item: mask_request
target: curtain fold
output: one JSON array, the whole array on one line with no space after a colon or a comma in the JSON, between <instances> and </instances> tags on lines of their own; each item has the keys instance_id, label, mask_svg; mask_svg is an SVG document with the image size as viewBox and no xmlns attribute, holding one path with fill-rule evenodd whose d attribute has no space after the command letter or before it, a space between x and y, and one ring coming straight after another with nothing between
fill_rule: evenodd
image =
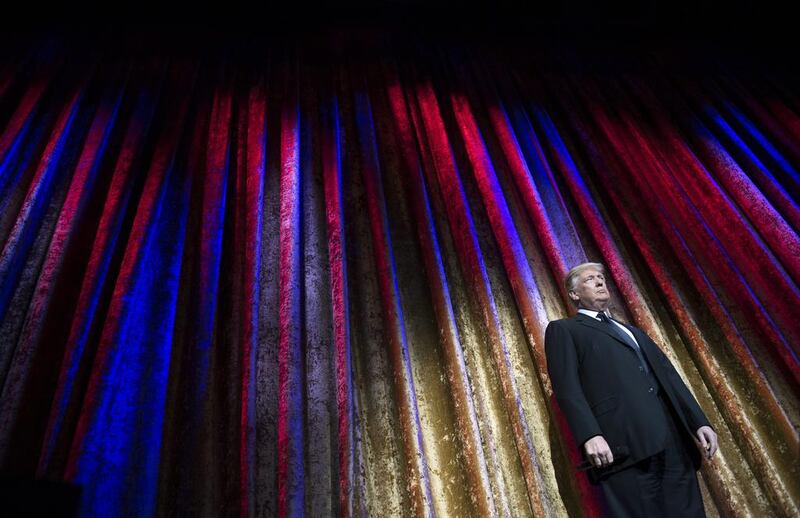
<instances>
[{"instance_id":1,"label":"curtain fold","mask_svg":"<svg viewBox=\"0 0 800 518\"><path fill-rule=\"evenodd\" d=\"M582 459L551 392L543 346L546 323L572 313L561 279L577 262L604 262L613 281L613 311L648 333L672 360L720 435L720 452L700 472L704 500L710 516L794 516L800 513L800 359L800 258L800 112L795 77L768 69L724 66L710 56L695 58L703 67L680 66L669 53L615 57L435 43L366 38L367 47L297 45L265 50L237 47L201 54L167 50L157 53L32 46L0 67L0 469L3 476L64 481L80 487L80 515L407 516L601 516L599 492L574 466Z\"/></svg>"}]
</instances>

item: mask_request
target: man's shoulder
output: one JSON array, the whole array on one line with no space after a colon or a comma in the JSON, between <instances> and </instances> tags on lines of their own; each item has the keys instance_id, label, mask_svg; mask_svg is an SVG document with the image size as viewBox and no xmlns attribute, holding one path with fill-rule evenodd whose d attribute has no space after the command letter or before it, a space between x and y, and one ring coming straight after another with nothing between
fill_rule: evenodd
<instances>
[{"instance_id":1,"label":"man's shoulder","mask_svg":"<svg viewBox=\"0 0 800 518\"><path fill-rule=\"evenodd\" d=\"M568 317L549 321L548 326L569 326L577 323L578 317L580 314Z\"/></svg>"},{"instance_id":2,"label":"man's shoulder","mask_svg":"<svg viewBox=\"0 0 800 518\"><path fill-rule=\"evenodd\" d=\"M580 335L580 325L575 316L553 320L549 322L545 331L545 348L549 351L557 349L566 344L573 343L577 340Z\"/></svg>"},{"instance_id":3,"label":"man's shoulder","mask_svg":"<svg viewBox=\"0 0 800 518\"><path fill-rule=\"evenodd\" d=\"M573 316L554 320L552 320L548 323L547 328L549 330L556 330L565 331L573 328L578 322L577 315Z\"/></svg>"}]
</instances>

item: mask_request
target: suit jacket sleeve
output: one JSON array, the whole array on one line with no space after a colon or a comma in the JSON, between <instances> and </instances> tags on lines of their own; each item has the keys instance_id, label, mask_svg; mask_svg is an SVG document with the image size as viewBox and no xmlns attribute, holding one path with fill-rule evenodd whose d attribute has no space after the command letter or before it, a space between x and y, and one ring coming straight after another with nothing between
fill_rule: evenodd
<instances>
[{"instance_id":1,"label":"suit jacket sleeve","mask_svg":"<svg viewBox=\"0 0 800 518\"><path fill-rule=\"evenodd\" d=\"M565 416L575 440L581 447L588 439L603 434L595 418L585 397L579 376L579 359L574 341L568 330L559 321L552 321L547 327L545 337L545 349L549 373L554 393L559 405Z\"/></svg>"},{"instance_id":2,"label":"suit jacket sleeve","mask_svg":"<svg viewBox=\"0 0 800 518\"><path fill-rule=\"evenodd\" d=\"M651 341L651 346L655 351L666 370L676 399L681 408L680 409L693 433L703 426L711 426L707 418L694 397L670 361L657 345Z\"/></svg>"}]
</instances>

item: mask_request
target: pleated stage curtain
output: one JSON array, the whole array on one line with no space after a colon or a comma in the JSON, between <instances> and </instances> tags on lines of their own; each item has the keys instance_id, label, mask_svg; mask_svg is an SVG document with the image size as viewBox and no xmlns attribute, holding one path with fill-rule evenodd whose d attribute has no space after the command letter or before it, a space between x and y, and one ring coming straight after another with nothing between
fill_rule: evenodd
<instances>
[{"instance_id":1,"label":"pleated stage curtain","mask_svg":"<svg viewBox=\"0 0 800 518\"><path fill-rule=\"evenodd\" d=\"M720 452L700 473L709 516L798 516L800 512L800 360L800 101L794 80L778 74L738 74L716 63L677 70L671 58L647 53L623 63L554 56L430 45L323 53L324 59L309 51L129 53L79 52L50 41L6 56L0 69L0 472L7 476L71 482L80 488L80 516L600 516L600 494L575 467L581 458L552 395L542 348L546 324L573 312L561 282L568 268L588 260L605 263L613 284L614 314L648 332L675 364L720 436Z\"/></svg>"}]
</instances>

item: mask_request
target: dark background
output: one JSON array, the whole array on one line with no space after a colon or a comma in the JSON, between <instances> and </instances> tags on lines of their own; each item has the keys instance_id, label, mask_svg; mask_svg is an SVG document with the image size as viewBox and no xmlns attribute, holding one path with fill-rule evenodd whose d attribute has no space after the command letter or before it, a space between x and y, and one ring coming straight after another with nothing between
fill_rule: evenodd
<instances>
[{"instance_id":1,"label":"dark background","mask_svg":"<svg viewBox=\"0 0 800 518\"><path fill-rule=\"evenodd\" d=\"M549 35L566 34L576 38L597 39L635 38L646 40L656 38L719 37L756 42L764 39L789 41L796 27L795 18L789 15L789 8L777 1L731 0L486 0L477 1L413 0L335 1L299 0L278 2L260 1L157 2L148 0L140 2L66 2L54 5L38 2L16 2L11 11L17 11L0 22L0 28L13 33L59 30L73 33L105 31L206 32L211 31L221 34L272 34L281 35L331 28L408 28L442 34L453 32L478 36Z\"/></svg>"},{"instance_id":2,"label":"dark background","mask_svg":"<svg viewBox=\"0 0 800 518\"><path fill-rule=\"evenodd\" d=\"M675 55L674 64L701 72L712 60L729 68L758 74L765 67L795 77L797 73L796 17L790 16L788 7L776 1L732 0L528 0L471 1L417 0L336 1L300 0L281 2L258 1L148 2L73 3L54 5L18 2L9 15L0 21L0 59L12 59L34 48L49 45L78 57L83 52L162 54L179 52L208 56L231 52L255 56L264 48L304 48L319 59L340 56L376 55L385 51L385 41L391 41L395 55L403 41L413 41L415 45L480 46L511 54L537 53L555 55L574 53L582 63L590 63L595 55L612 74L615 61L649 52Z\"/></svg>"}]
</instances>

